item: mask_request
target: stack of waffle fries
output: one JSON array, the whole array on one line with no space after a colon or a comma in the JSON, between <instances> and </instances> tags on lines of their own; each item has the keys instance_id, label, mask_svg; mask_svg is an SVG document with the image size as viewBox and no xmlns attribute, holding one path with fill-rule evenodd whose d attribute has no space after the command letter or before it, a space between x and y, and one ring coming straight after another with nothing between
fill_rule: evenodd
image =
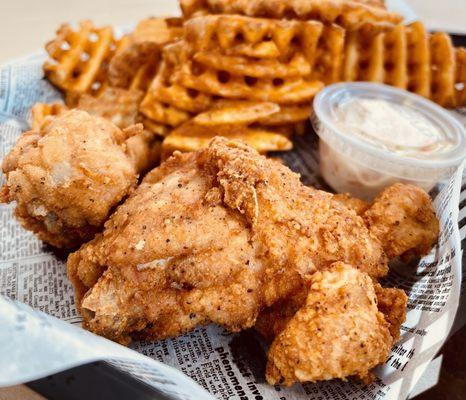
<instances>
[{"instance_id":1,"label":"stack of waffle fries","mask_svg":"<svg viewBox=\"0 0 466 400\"><path fill-rule=\"evenodd\" d=\"M164 157L176 150L191 151L204 147L214 135L241 138L262 153L292 149L292 134L302 134L311 109L312 98L323 86L340 81L368 81L384 83L414 92L432 100L445 107L466 106L466 48L454 48L449 36L444 33L428 33L421 22L403 26L401 16L388 11L381 0L181 0L183 18L151 18L141 21L132 33L117 39L111 27L96 28L90 21L81 22L76 29L64 24L57 32L57 37L45 46L50 57L43 66L48 80L63 91L68 107L76 107L110 119L122 128L141 121L147 131L161 137ZM51 115L57 115L66 106L39 105L35 107L33 126L38 127Z\"/></svg>"}]
</instances>

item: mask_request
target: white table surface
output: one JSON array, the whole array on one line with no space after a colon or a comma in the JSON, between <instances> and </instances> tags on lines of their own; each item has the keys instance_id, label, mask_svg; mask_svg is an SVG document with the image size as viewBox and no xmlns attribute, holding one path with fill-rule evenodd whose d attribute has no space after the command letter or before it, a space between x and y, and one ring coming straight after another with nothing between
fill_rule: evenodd
<instances>
[{"instance_id":1,"label":"white table surface","mask_svg":"<svg viewBox=\"0 0 466 400\"><path fill-rule=\"evenodd\" d=\"M90 19L97 24L104 24L123 25L133 23L145 17L152 15L174 15L179 13L178 5L176 0L81 0L77 1L49 0L0 0L0 65L12 59L24 56L41 49L46 41L52 38L57 27L63 22ZM424 21L429 29L448 31L452 33L466 33L466 0L405 0L413 9L416 14ZM0 389L0 400L38 400L42 398L23 386L19 386L12 388Z\"/></svg>"}]
</instances>

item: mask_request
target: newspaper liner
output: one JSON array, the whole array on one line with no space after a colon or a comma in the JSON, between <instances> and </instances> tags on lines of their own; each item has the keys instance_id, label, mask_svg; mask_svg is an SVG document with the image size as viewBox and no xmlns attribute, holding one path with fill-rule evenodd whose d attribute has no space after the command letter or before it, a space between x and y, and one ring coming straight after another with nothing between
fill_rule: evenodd
<instances>
[{"instance_id":1,"label":"newspaper liner","mask_svg":"<svg viewBox=\"0 0 466 400\"><path fill-rule=\"evenodd\" d=\"M386 363L375 370L379 380L367 386L352 381L344 382L337 380L284 388L268 385L264 379L266 346L252 330L235 336L214 325L202 327L181 337L150 343L134 343L131 350L80 329L80 318L75 307L73 289L66 276L66 260L19 226L13 216L14 205L0 205L0 386L7 386L32 380L75 366L98 360L104 360L152 386L157 390L180 399L198 399L217 398L289 400L294 399L405 399L446 339L452 327L460 297L461 275L461 240L466 234L466 178L462 180L462 165L448 183L443 185L435 199L435 206L441 222L441 233L438 246L415 267L395 265L385 283L405 289L409 296L407 321L402 326L400 339ZM36 102L50 102L60 100L62 96L42 76L41 66L45 56L41 53L9 64L0 70L0 160L4 157L22 131L27 130L31 106ZM324 183L319 179L315 134L298 138L294 151L281 155L293 170L301 173L303 182L321 187ZM457 114L466 124L466 115Z\"/></svg>"}]
</instances>

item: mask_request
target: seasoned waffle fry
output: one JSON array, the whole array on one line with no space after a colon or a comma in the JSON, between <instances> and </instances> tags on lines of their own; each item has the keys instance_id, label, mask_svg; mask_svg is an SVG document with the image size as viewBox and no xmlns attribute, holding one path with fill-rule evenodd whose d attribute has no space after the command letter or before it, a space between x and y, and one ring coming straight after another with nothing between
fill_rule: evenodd
<instances>
[{"instance_id":1,"label":"seasoned waffle fry","mask_svg":"<svg viewBox=\"0 0 466 400\"><path fill-rule=\"evenodd\" d=\"M415 22L408 27L407 31L408 65L408 83L407 88L411 91L425 97L430 98L431 92L430 84L431 80L431 66L430 49L428 35L423 24L420 22Z\"/></svg>"},{"instance_id":2,"label":"seasoned waffle fry","mask_svg":"<svg viewBox=\"0 0 466 400\"><path fill-rule=\"evenodd\" d=\"M310 115L310 104L303 104L305 105L287 106L281 105L279 111L273 114L264 117L259 120L260 124L266 126L277 126L289 124L295 124L299 122L304 121L308 119Z\"/></svg>"},{"instance_id":3,"label":"seasoned waffle fry","mask_svg":"<svg viewBox=\"0 0 466 400\"><path fill-rule=\"evenodd\" d=\"M168 127L162 124L157 123L147 118L140 114L141 115L138 115L137 121L142 123L145 129L151 132L163 137L168 135L169 131Z\"/></svg>"},{"instance_id":4,"label":"seasoned waffle fry","mask_svg":"<svg viewBox=\"0 0 466 400\"><path fill-rule=\"evenodd\" d=\"M97 94L106 84L106 72L109 61L119 44L114 39L111 27L96 28L90 21L83 21L75 32L68 24L61 26L57 32L57 37L45 45L51 59L44 63L45 76L55 85L67 93L74 93L78 95L85 93Z\"/></svg>"},{"instance_id":5,"label":"seasoned waffle fry","mask_svg":"<svg viewBox=\"0 0 466 400\"><path fill-rule=\"evenodd\" d=\"M175 81L186 87L210 94L232 99L245 99L257 101L270 101L282 104L291 104L302 103L306 101L310 101L314 96L323 86L322 82L313 80L307 80L303 78L292 79L276 78L257 78L246 76L231 75L228 71L210 69L196 63L186 62L175 75Z\"/></svg>"},{"instance_id":6,"label":"seasoned waffle fry","mask_svg":"<svg viewBox=\"0 0 466 400\"><path fill-rule=\"evenodd\" d=\"M175 83L170 82L171 73L172 69L169 66L167 60L163 61L159 71L149 88L140 106L140 112L150 119L157 123L170 126L175 127L191 118L191 113L201 112L207 109L211 103L211 97L197 91L188 89Z\"/></svg>"},{"instance_id":7,"label":"seasoned waffle fry","mask_svg":"<svg viewBox=\"0 0 466 400\"><path fill-rule=\"evenodd\" d=\"M109 65L108 78L111 85L125 89L136 89L145 90L155 75L161 56L161 49L159 44L150 42L141 42L139 43L132 43L117 53L112 59Z\"/></svg>"},{"instance_id":8,"label":"seasoned waffle fry","mask_svg":"<svg viewBox=\"0 0 466 400\"><path fill-rule=\"evenodd\" d=\"M268 102L256 102L238 101L231 104L225 104L222 106L214 108L206 112L199 114L191 120L196 124L203 126L231 125L235 124L242 125L247 125L259 121L263 118L265 118L278 112L280 108L277 104Z\"/></svg>"},{"instance_id":9,"label":"seasoned waffle fry","mask_svg":"<svg viewBox=\"0 0 466 400\"><path fill-rule=\"evenodd\" d=\"M273 20L230 15L208 16L190 19L185 24L185 41L195 52L204 51L219 50L222 54L232 56L243 56L264 59L276 59L283 63L287 63L296 55L301 55L300 59L309 64L314 60L317 41L322 31L323 24L316 21L305 21ZM312 68L311 64L305 68Z\"/></svg>"},{"instance_id":10,"label":"seasoned waffle fry","mask_svg":"<svg viewBox=\"0 0 466 400\"><path fill-rule=\"evenodd\" d=\"M289 21L271 20L238 16L224 15L193 18L185 23L185 39L194 53L193 58L197 63L219 70L223 70L235 75L240 75L261 78L281 78L299 76L309 76L314 67L313 76L316 80L322 80L327 84L338 80L341 67L345 33L344 29L336 25L332 25L324 27L322 23L314 21Z\"/></svg>"},{"instance_id":11,"label":"seasoned waffle fry","mask_svg":"<svg viewBox=\"0 0 466 400\"><path fill-rule=\"evenodd\" d=\"M192 115L188 112L179 109L167 103L153 100L155 101L151 101L150 108L146 105L141 105L140 109L141 113L153 121L157 123L174 127L178 126L184 122L190 119Z\"/></svg>"},{"instance_id":12,"label":"seasoned waffle fry","mask_svg":"<svg viewBox=\"0 0 466 400\"><path fill-rule=\"evenodd\" d=\"M147 92L140 106L140 111L143 115L156 123L168 126L175 127L191 118L192 113L198 113L206 110L212 105L212 99L210 95L191 89L185 87L174 82L172 78L176 67L180 62L184 48L182 42L179 42L165 47L163 54L163 60L158 71Z\"/></svg>"},{"instance_id":13,"label":"seasoned waffle fry","mask_svg":"<svg viewBox=\"0 0 466 400\"><path fill-rule=\"evenodd\" d=\"M380 82L408 90L429 98L441 105L447 107L464 106L465 98L458 95L457 87L464 87L466 78L459 62L462 58L457 54L463 54L464 49L454 49L449 36L443 33L428 35L420 21L408 26L396 26L387 31L382 32L365 27L357 31L350 32L347 37L344 53L344 60L340 81L353 81L360 80L365 81Z\"/></svg>"},{"instance_id":14,"label":"seasoned waffle fry","mask_svg":"<svg viewBox=\"0 0 466 400\"><path fill-rule=\"evenodd\" d=\"M161 44L169 43L179 39L183 33L183 19L176 17L169 17L165 18L155 17L150 17L139 22L136 27L132 35L133 41L138 42L145 42L149 41Z\"/></svg>"},{"instance_id":15,"label":"seasoned waffle fry","mask_svg":"<svg viewBox=\"0 0 466 400\"><path fill-rule=\"evenodd\" d=\"M449 35L440 32L432 35L430 40L431 52L432 78L431 94L433 101L434 101L447 107L453 107L456 101L455 94L456 62L454 49Z\"/></svg>"},{"instance_id":16,"label":"seasoned waffle fry","mask_svg":"<svg viewBox=\"0 0 466 400\"><path fill-rule=\"evenodd\" d=\"M160 64L160 60L154 57L154 58L148 61L143 65L137 69L136 73L132 76L128 85L128 89L133 90L139 90L143 92L147 91L156 74Z\"/></svg>"},{"instance_id":17,"label":"seasoned waffle fry","mask_svg":"<svg viewBox=\"0 0 466 400\"><path fill-rule=\"evenodd\" d=\"M312 75L313 78L328 84L338 81L340 74L342 62L345 34L345 30L336 25L330 25L325 27L317 45L316 61Z\"/></svg>"},{"instance_id":18,"label":"seasoned waffle fry","mask_svg":"<svg viewBox=\"0 0 466 400\"><path fill-rule=\"evenodd\" d=\"M293 147L291 141L283 135L277 133L255 129L242 125L219 125L215 130L210 127L197 125L190 120L173 131L164 139L162 147L163 158L165 158L176 150L185 152L194 151L206 147L214 136L219 135L231 138L240 139L252 146L261 153L265 153L271 151L280 151L289 150Z\"/></svg>"},{"instance_id":19,"label":"seasoned waffle fry","mask_svg":"<svg viewBox=\"0 0 466 400\"><path fill-rule=\"evenodd\" d=\"M267 130L273 129L273 132L279 133L289 138L296 134L301 135L305 133L307 128L306 127L306 121L299 121L301 122L283 124L279 125L269 125L261 123L251 125L250 128L257 128ZM307 116L309 118L309 112Z\"/></svg>"},{"instance_id":20,"label":"seasoned waffle fry","mask_svg":"<svg viewBox=\"0 0 466 400\"><path fill-rule=\"evenodd\" d=\"M227 71L236 75L242 75L260 78L281 78L307 76L311 74L311 64L304 58L302 54L297 54L286 64L276 60L255 60L239 56L227 56L219 54L215 52L198 52L192 58L197 62L211 68L216 68Z\"/></svg>"},{"instance_id":21,"label":"seasoned waffle fry","mask_svg":"<svg viewBox=\"0 0 466 400\"><path fill-rule=\"evenodd\" d=\"M163 102L184 111L194 113L201 112L209 108L212 102L211 96L192 90L191 90L170 81L173 74L173 68L170 68L167 62L163 62L157 75L151 84L141 107L141 111L151 118L150 112L151 105L155 102Z\"/></svg>"},{"instance_id":22,"label":"seasoned waffle fry","mask_svg":"<svg viewBox=\"0 0 466 400\"><path fill-rule=\"evenodd\" d=\"M85 94L80 97L77 108L88 112L89 114L106 118L122 129L135 124L137 121L138 109L143 93L136 90L126 90L119 88L108 87L97 97Z\"/></svg>"},{"instance_id":23,"label":"seasoned waffle fry","mask_svg":"<svg viewBox=\"0 0 466 400\"><path fill-rule=\"evenodd\" d=\"M387 84L401 88L408 88L408 73L407 69L408 65L408 54L406 28L405 26L400 25L384 35L384 45L386 49L383 60L385 73L383 77L381 75L381 81L385 81ZM396 63L392 60L399 60Z\"/></svg>"},{"instance_id":24,"label":"seasoned waffle fry","mask_svg":"<svg viewBox=\"0 0 466 400\"><path fill-rule=\"evenodd\" d=\"M381 1L353 0L230 0L180 0L184 16L188 18L198 14L237 14L257 17L304 20L316 20L328 23L336 23L348 29L355 29L367 22L371 22L390 25L402 22L402 16L396 13L388 12Z\"/></svg>"},{"instance_id":25,"label":"seasoned waffle fry","mask_svg":"<svg viewBox=\"0 0 466 400\"><path fill-rule=\"evenodd\" d=\"M35 131L39 131L46 123L54 117L62 113L68 109L67 106L61 103L54 103L50 104L42 103L37 103L32 107L31 114L31 129Z\"/></svg>"},{"instance_id":26,"label":"seasoned waffle fry","mask_svg":"<svg viewBox=\"0 0 466 400\"><path fill-rule=\"evenodd\" d=\"M126 42L114 56L111 61L109 67L109 81L111 85L128 89L137 89L145 91L155 75L156 71L161 59L162 46L180 38L182 33L182 20L178 18L150 18L140 22L136 27L134 32L125 38Z\"/></svg>"}]
</instances>

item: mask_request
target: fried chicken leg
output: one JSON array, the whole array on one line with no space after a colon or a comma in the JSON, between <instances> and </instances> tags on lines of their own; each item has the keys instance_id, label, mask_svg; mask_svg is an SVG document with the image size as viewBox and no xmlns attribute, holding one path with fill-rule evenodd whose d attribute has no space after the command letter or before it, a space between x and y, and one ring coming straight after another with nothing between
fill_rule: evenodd
<instances>
[{"instance_id":1,"label":"fried chicken leg","mask_svg":"<svg viewBox=\"0 0 466 400\"><path fill-rule=\"evenodd\" d=\"M112 209L136 186L138 173L154 160L155 155L151 148L151 138L137 125L121 130L110 122L101 118L91 116L84 111L64 111L60 116L52 117L37 130L26 132L21 135L15 146L3 161L3 170L7 177L7 182L0 195L0 201L8 202L17 201L16 215L24 228L34 231L40 239L57 247L75 247L92 238L101 227Z\"/></svg>"}]
</instances>

